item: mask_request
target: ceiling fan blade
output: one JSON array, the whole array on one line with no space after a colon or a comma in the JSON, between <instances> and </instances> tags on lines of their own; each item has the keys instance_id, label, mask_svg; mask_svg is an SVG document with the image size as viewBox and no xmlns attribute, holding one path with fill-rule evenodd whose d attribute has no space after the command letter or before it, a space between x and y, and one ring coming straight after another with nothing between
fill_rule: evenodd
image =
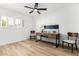
<instances>
[{"instance_id":1,"label":"ceiling fan blade","mask_svg":"<svg viewBox=\"0 0 79 59\"><path fill-rule=\"evenodd\" d=\"M37 12L38 14L42 14L38 11Z\"/></svg>"},{"instance_id":2,"label":"ceiling fan blade","mask_svg":"<svg viewBox=\"0 0 79 59\"><path fill-rule=\"evenodd\" d=\"M30 13L34 12L34 10L33 10L28 13Z\"/></svg>"},{"instance_id":3,"label":"ceiling fan blade","mask_svg":"<svg viewBox=\"0 0 79 59\"><path fill-rule=\"evenodd\" d=\"M39 8L36 10L47 10L47 8Z\"/></svg>"},{"instance_id":4,"label":"ceiling fan blade","mask_svg":"<svg viewBox=\"0 0 79 59\"><path fill-rule=\"evenodd\" d=\"M35 9L33 8L28 6L24 6L24 7L32 9Z\"/></svg>"}]
</instances>

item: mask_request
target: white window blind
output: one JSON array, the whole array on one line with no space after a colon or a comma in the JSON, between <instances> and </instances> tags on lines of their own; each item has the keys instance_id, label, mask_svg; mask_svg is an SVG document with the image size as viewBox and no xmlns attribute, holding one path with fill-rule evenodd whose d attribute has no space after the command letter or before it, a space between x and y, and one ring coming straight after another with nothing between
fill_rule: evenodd
<instances>
[{"instance_id":1,"label":"white window blind","mask_svg":"<svg viewBox=\"0 0 79 59\"><path fill-rule=\"evenodd\" d=\"M17 27L22 27L23 24L22 19L10 17L5 16L1 16L0 19L0 27L10 27L8 26Z\"/></svg>"}]
</instances>

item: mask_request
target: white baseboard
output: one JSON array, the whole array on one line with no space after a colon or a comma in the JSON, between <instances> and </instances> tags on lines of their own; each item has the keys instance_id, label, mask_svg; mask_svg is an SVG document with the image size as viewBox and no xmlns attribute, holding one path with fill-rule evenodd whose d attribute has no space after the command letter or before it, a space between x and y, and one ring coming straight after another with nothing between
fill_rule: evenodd
<instances>
[{"instance_id":1,"label":"white baseboard","mask_svg":"<svg viewBox=\"0 0 79 59\"><path fill-rule=\"evenodd\" d=\"M25 40L28 40L26 39L22 39L20 40L12 41L0 43L0 47L1 46L13 43Z\"/></svg>"}]
</instances>

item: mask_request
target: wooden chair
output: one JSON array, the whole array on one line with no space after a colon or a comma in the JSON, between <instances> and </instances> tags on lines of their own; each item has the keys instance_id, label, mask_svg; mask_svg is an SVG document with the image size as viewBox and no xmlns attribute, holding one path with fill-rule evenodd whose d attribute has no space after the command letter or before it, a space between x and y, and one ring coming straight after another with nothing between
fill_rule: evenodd
<instances>
[{"instance_id":1,"label":"wooden chair","mask_svg":"<svg viewBox=\"0 0 79 59\"><path fill-rule=\"evenodd\" d=\"M75 45L77 51L77 41L78 33L69 32L67 33L68 35L68 40L63 40L62 43L62 48L64 44L64 43L68 43L68 48L70 44L71 44L72 49L72 54L73 52L73 45Z\"/></svg>"},{"instance_id":2,"label":"wooden chair","mask_svg":"<svg viewBox=\"0 0 79 59\"><path fill-rule=\"evenodd\" d=\"M34 30L30 31L30 39L36 39L36 34Z\"/></svg>"}]
</instances>

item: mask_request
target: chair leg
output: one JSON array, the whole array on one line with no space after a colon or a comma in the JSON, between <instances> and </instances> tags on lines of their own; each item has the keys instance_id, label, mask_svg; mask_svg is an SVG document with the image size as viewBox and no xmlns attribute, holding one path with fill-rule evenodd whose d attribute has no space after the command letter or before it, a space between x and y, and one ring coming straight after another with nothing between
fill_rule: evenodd
<instances>
[{"instance_id":1,"label":"chair leg","mask_svg":"<svg viewBox=\"0 0 79 59\"><path fill-rule=\"evenodd\" d=\"M69 44L68 42L68 46L69 48Z\"/></svg>"},{"instance_id":2,"label":"chair leg","mask_svg":"<svg viewBox=\"0 0 79 59\"><path fill-rule=\"evenodd\" d=\"M63 49L64 42L63 40L62 43L62 47Z\"/></svg>"},{"instance_id":3,"label":"chair leg","mask_svg":"<svg viewBox=\"0 0 79 59\"><path fill-rule=\"evenodd\" d=\"M73 44L71 44L72 46L72 54L73 52Z\"/></svg>"}]
</instances>

